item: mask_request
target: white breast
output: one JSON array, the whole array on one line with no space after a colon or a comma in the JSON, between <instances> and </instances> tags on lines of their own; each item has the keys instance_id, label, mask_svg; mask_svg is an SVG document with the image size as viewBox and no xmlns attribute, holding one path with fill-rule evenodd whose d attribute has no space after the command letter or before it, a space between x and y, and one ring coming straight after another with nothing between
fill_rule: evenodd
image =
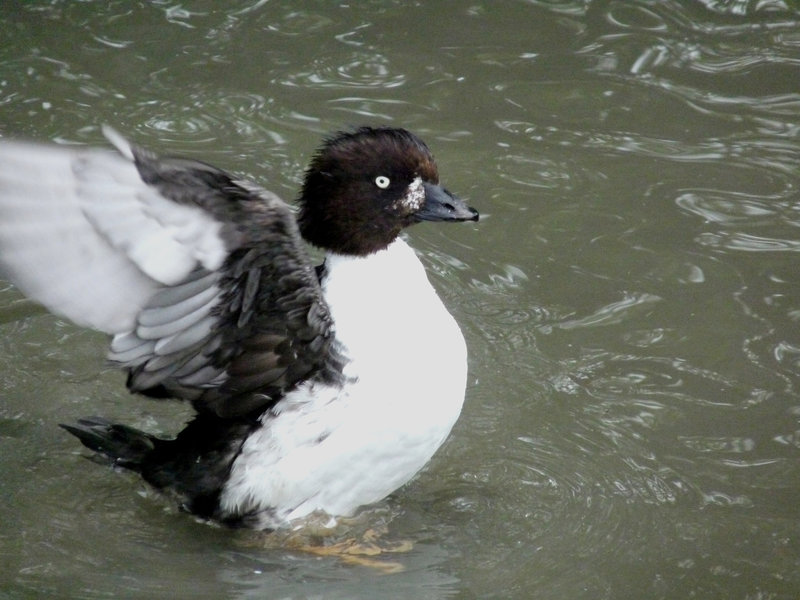
<instances>
[{"instance_id":1,"label":"white breast","mask_svg":"<svg viewBox=\"0 0 800 600\"><path fill-rule=\"evenodd\" d=\"M399 239L387 249L365 258L328 255L323 290L335 323L337 339L350 359L344 374L351 380L341 389L308 382L282 400L275 409L262 417L263 426L247 439L222 496L222 507L232 513L263 509L271 527L319 510L335 515L350 515L357 507L380 500L406 482L424 466L449 433L460 412L463 401L467 371L465 342L457 325L436 294L412 248Z\"/></svg>"}]
</instances>

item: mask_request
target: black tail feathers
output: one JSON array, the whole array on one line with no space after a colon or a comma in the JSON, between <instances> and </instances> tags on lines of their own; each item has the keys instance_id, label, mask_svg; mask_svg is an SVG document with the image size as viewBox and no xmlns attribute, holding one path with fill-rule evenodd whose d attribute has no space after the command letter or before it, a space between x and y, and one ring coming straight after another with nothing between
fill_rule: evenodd
<instances>
[{"instance_id":1,"label":"black tail feathers","mask_svg":"<svg viewBox=\"0 0 800 600\"><path fill-rule=\"evenodd\" d=\"M231 467L249 434L260 426L260 422L243 419L223 419L208 415L196 415L178 435L175 439L161 439L125 425L116 424L98 416L85 418L72 425L61 425L65 430L74 435L88 448L113 459L114 464L140 473L144 479L157 488L175 493L185 509L206 518L216 518L233 524L235 519L219 513L219 497L230 475Z\"/></svg>"},{"instance_id":2,"label":"black tail feathers","mask_svg":"<svg viewBox=\"0 0 800 600\"><path fill-rule=\"evenodd\" d=\"M81 419L74 425L60 424L61 427L78 438L85 447L107 456L120 466L140 472L144 459L153 451L158 440L154 437L136 429L123 425L113 423L101 417L94 416Z\"/></svg>"}]
</instances>

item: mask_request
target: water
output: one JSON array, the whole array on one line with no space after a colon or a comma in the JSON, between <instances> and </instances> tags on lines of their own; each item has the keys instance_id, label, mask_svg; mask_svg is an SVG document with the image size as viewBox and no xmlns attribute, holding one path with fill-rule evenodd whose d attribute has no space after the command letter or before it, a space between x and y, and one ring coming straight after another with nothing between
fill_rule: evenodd
<instances>
[{"instance_id":1,"label":"water","mask_svg":"<svg viewBox=\"0 0 800 600\"><path fill-rule=\"evenodd\" d=\"M367 522L388 523L391 538L414 541L414 551L395 557L406 569L395 576L263 545L252 536L196 522L133 477L92 463L56 423L95 413L169 435L190 413L181 405L132 398L102 360L106 340L50 317L9 288L0 291L0 498L0 597L419 598L796 598L800 593L800 286L797 264L800 241L800 5L789 0L449 2L433 3L193 2L7 2L0 6L0 132L3 136L100 144L99 124L109 123L145 146L204 159L258 181L291 199L312 150L325 132L353 124L389 123L414 129L435 149L443 180L486 215L478 226L419 226L409 234L468 339L471 373L464 413L448 443L416 480L366 514Z\"/></svg>"}]
</instances>

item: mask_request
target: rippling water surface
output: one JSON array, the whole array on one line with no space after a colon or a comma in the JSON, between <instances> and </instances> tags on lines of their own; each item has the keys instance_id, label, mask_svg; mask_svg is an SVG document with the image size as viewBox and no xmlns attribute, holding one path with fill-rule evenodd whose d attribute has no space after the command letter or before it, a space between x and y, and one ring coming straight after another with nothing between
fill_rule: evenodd
<instances>
[{"instance_id":1,"label":"rippling water surface","mask_svg":"<svg viewBox=\"0 0 800 600\"><path fill-rule=\"evenodd\" d=\"M395 557L406 569L394 576L264 545L252 536L196 522L132 477L82 459L85 453L55 424L95 413L169 435L189 415L184 406L130 398L119 375L103 366L104 339L47 315L8 286L0 291L0 590L1 597L418 598L797 598L800 594L800 368L800 7L791 0L558 1L442 3L191 2L75 2L11 0L0 5L0 136L100 144L99 124L109 123L147 147L201 158L252 178L292 199L310 154L323 133L357 123L389 123L418 131L437 153L443 180L484 213L481 224L441 228L424 225L410 232L437 288L463 327L470 349L471 375L464 412L449 442L416 480L364 515L368 524L388 524L390 537L414 542L412 552Z\"/></svg>"}]
</instances>

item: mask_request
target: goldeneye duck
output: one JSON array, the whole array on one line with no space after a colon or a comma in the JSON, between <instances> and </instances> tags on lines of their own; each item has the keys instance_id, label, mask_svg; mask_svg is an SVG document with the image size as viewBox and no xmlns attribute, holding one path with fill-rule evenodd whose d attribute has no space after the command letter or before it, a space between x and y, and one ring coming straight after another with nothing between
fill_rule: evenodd
<instances>
[{"instance_id":1,"label":"goldeneye duck","mask_svg":"<svg viewBox=\"0 0 800 600\"><path fill-rule=\"evenodd\" d=\"M379 501L412 478L441 446L461 411L467 376L466 346L462 334L427 279L422 263L399 235L404 228L421 221L478 221L478 213L439 184L436 162L423 140L403 129L366 127L332 136L321 145L306 172L297 214L274 194L202 162L162 157L130 143L110 128L103 131L118 152L0 140L0 274L57 315L112 335L108 359L127 373L127 388L139 394L190 400L197 414L171 441L94 416L63 427L91 449L140 474L155 487L176 494L184 508L205 518L261 529L283 528L319 511L334 517L351 515L358 507ZM315 269L303 240L324 250L324 262Z\"/></svg>"}]
</instances>

